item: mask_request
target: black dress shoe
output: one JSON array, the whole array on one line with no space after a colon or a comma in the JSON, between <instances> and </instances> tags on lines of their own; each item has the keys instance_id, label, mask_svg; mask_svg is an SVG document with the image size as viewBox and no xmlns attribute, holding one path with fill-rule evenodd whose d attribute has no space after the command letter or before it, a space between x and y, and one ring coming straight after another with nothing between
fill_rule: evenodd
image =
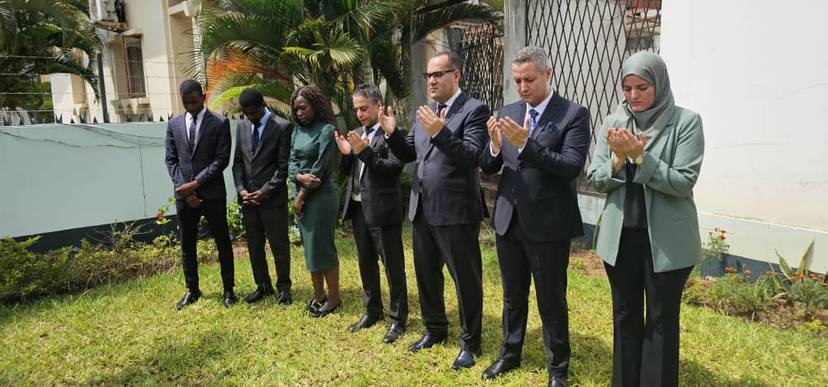
<instances>
[{"instance_id":1,"label":"black dress shoe","mask_svg":"<svg viewBox=\"0 0 828 387\"><path fill-rule=\"evenodd\" d=\"M476 354L471 351L467 350L461 350L451 367L453 370L458 370L462 368L471 368L476 364L475 359Z\"/></svg>"},{"instance_id":2,"label":"black dress shoe","mask_svg":"<svg viewBox=\"0 0 828 387\"><path fill-rule=\"evenodd\" d=\"M336 306L332 307L328 306L327 302L322 305L315 313L311 313L311 317L320 318L325 317L330 314L341 308L343 304L341 300Z\"/></svg>"},{"instance_id":3,"label":"black dress shoe","mask_svg":"<svg viewBox=\"0 0 828 387\"><path fill-rule=\"evenodd\" d=\"M322 309L322 307L327 300L327 298L324 298L320 301L316 301L315 298L311 298L308 302L307 306L306 307L306 311L307 313L312 315L318 312L321 307Z\"/></svg>"},{"instance_id":4,"label":"black dress shoe","mask_svg":"<svg viewBox=\"0 0 828 387\"><path fill-rule=\"evenodd\" d=\"M354 333L362 329L368 328L376 324L381 318L376 317L365 314L356 322L348 327L348 332Z\"/></svg>"},{"instance_id":5,"label":"black dress shoe","mask_svg":"<svg viewBox=\"0 0 828 387\"><path fill-rule=\"evenodd\" d=\"M284 290L279 293L278 304L284 305L288 305L292 304L292 298L291 291L289 290Z\"/></svg>"},{"instance_id":6,"label":"black dress shoe","mask_svg":"<svg viewBox=\"0 0 828 387\"><path fill-rule=\"evenodd\" d=\"M238 300L234 292L232 291L225 291L222 297L221 301L223 305L227 308L229 308L236 304Z\"/></svg>"},{"instance_id":7,"label":"black dress shoe","mask_svg":"<svg viewBox=\"0 0 828 387\"><path fill-rule=\"evenodd\" d=\"M254 303L262 300L267 297L276 294L272 289L263 289L259 288L245 297L244 300L247 303Z\"/></svg>"},{"instance_id":8,"label":"black dress shoe","mask_svg":"<svg viewBox=\"0 0 828 387\"><path fill-rule=\"evenodd\" d=\"M550 376L549 379L548 386L551 387L568 387L568 382L566 377L556 376Z\"/></svg>"},{"instance_id":9,"label":"black dress shoe","mask_svg":"<svg viewBox=\"0 0 828 387\"><path fill-rule=\"evenodd\" d=\"M393 322L389 328L383 339L383 343L389 344L393 343L404 333L405 329L405 325L399 323Z\"/></svg>"},{"instance_id":10,"label":"black dress shoe","mask_svg":"<svg viewBox=\"0 0 828 387\"><path fill-rule=\"evenodd\" d=\"M447 338L446 335L437 335L427 332L420 338L420 339L409 346L409 351L416 352L422 349L429 348L436 344L440 344L445 343Z\"/></svg>"},{"instance_id":11,"label":"black dress shoe","mask_svg":"<svg viewBox=\"0 0 828 387\"><path fill-rule=\"evenodd\" d=\"M498 359L490 365L482 374L482 379L486 380L490 380L496 378L501 375L507 372L520 366L520 362L514 362L506 361L502 359Z\"/></svg>"},{"instance_id":12,"label":"black dress shoe","mask_svg":"<svg viewBox=\"0 0 828 387\"><path fill-rule=\"evenodd\" d=\"M180 310L189 305L196 303L201 296L201 292L197 290L193 291L188 291L183 297L176 305L177 310Z\"/></svg>"}]
</instances>

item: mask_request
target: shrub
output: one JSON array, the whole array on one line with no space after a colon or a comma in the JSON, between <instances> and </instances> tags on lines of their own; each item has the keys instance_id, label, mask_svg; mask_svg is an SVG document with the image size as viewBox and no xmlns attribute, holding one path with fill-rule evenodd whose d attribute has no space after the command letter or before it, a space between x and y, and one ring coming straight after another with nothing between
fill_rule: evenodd
<instances>
[{"instance_id":1,"label":"shrub","mask_svg":"<svg viewBox=\"0 0 828 387\"><path fill-rule=\"evenodd\" d=\"M123 281L128 279L170 270L178 265L180 257L180 251L173 238L166 235L160 236L151 243L142 243L135 240L138 229L130 225L121 230L113 230L108 239L109 245L94 244L84 239L78 248L62 248L43 254L33 253L30 249L38 239L34 238L18 242L10 238L0 240L0 302L28 300L45 295L80 291L104 284ZM198 240L199 262L215 261L216 251L213 241Z\"/></svg>"},{"instance_id":2,"label":"shrub","mask_svg":"<svg viewBox=\"0 0 828 387\"><path fill-rule=\"evenodd\" d=\"M749 315L753 320L756 312L763 311L772 305L772 300L768 297L766 287L761 284L751 284L744 282L742 276L734 274L728 274L713 283L707 294L707 299L713 306L718 311L725 314L740 315Z\"/></svg>"}]
</instances>

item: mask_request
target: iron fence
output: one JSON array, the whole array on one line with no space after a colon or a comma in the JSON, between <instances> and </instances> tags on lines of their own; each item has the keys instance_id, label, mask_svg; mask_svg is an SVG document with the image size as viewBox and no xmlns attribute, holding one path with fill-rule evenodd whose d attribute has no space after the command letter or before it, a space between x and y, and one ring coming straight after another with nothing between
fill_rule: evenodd
<instances>
[{"instance_id":1,"label":"iron fence","mask_svg":"<svg viewBox=\"0 0 828 387\"><path fill-rule=\"evenodd\" d=\"M499 109L503 104L503 30L502 21L494 23L474 24L466 24L461 27L462 35L461 39L457 46L457 50L462 62L462 68L461 89L469 95L489 105L493 111Z\"/></svg>"},{"instance_id":2,"label":"iron fence","mask_svg":"<svg viewBox=\"0 0 828 387\"><path fill-rule=\"evenodd\" d=\"M526 44L544 48L548 51L553 69L552 85L560 94L585 106L590 110L593 136L585 171L589 164L598 133L605 117L615 109L622 97L620 86L621 65L624 59L633 53L643 50L658 51L661 19L661 0L534 0L526 2ZM579 182L579 189L589 191L583 172Z\"/></svg>"}]
</instances>

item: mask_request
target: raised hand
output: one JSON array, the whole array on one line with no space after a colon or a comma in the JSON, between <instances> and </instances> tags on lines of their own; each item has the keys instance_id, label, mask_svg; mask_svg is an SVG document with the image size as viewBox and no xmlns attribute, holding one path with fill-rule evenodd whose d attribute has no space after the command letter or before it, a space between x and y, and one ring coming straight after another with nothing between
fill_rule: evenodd
<instances>
[{"instance_id":1,"label":"raised hand","mask_svg":"<svg viewBox=\"0 0 828 387\"><path fill-rule=\"evenodd\" d=\"M335 130L333 134L335 142L338 148L342 155L350 155L352 150L351 146L348 140L344 137L337 131Z\"/></svg>"},{"instance_id":2,"label":"raised hand","mask_svg":"<svg viewBox=\"0 0 828 387\"><path fill-rule=\"evenodd\" d=\"M379 119L380 125L382 129L386 136L389 136L395 132L397 126L392 107L388 105L387 111L383 112L381 108L381 113Z\"/></svg>"},{"instance_id":3,"label":"raised hand","mask_svg":"<svg viewBox=\"0 0 828 387\"><path fill-rule=\"evenodd\" d=\"M348 132L348 138L347 140L351 149L353 149L354 154L360 154L364 149L368 147L368 143L366 139L363 139L361 135L360 135L354 131Z\"/></svg>"},{"instance_id":4,"label":"raised hand","mask_svg":"<svg viewBox=\"0 0 828 387\"><path fill-rule=\"evenodd\" d=\"M447 108L443 109L439 117L435 114L429 106L424 105L419 107L416 113L417 119L426 130L429 136L433 136L441 130L445 125L446 120Z\"/></svg>"},{"instance_id":5,"label":"raised hand","mask_svg":"<svg viewBox=\"0 0 828 387\"><path fill-rule=\"evenodd\" d=\"M495 154L499 153L502 146L502 136L499 121L492 115L487 122L487 128L489 135L491 143L490 144L491 152Z\"/></svg>"},{"instance_id":6,"label":"raised hand","mask_svg":"<svg viewBox=\"0 0 828 387\"><path fill-rule=\"evenodd\" d=\"M529 124L530 122L528 116L526 119L522 127L516 122L509 117L499 120L500 130L502 134L510 144L516 148L520 149L524 147L528 140Z\"/></svg>"}]
</instances>

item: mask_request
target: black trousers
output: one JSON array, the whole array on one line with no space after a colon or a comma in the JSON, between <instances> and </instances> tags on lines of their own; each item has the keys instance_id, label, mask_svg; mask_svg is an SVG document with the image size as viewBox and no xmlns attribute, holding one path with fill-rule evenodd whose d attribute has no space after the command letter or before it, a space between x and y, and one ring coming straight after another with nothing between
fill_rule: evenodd
<instances>
[{"instance_id":1,"label":"black trousers","mask_svg":"<svg viewBox=\"0 0 828 387\"><path fill-rule=\"evenodd\" d=\"M647 229L624 228L621 235L618 256L615 266L605 265L612 291L614 337L612 386L677 386L679 362L679 321L681 296L692 267L685 268L659 273L654 272L649 238Z\"/></svg>"},{"instance_id":2,"label":"black trousers","mask_svg":"<svg viewBox=\"0 0 828 387\"><path fill-rule=\"evenodd\" d=\"M290 290L292 283L290 277L290 245L288 233L289 222L287 204L256 206L246 206L242 208L243 221L246 231L248 248L254 280L259 290L272 290L273 286L271 280L265 250L265 241L269 242L271 251L275 259L276 279L276 287L279 292Z\"/></svg>"},{"instance_id":3,"label":"black trousers","mask_svg":"<svg viewBox=\"0 0 828 387\"><path fill-rule=\"evenodd\" d=\"M190 208L184 200L176 200L176 205L180 228L183 268L186 285L191 291L199 290L198 262L197 257L198 224L202 216L206 219L216 245L218 252L222 282L225 291L232 291L234 286L234 270L233 253L226 216L226 202L224 198L217 199L204 199L202 205L197 208Z\"/></svg>"},{"instance_id":4,"label":"black trousers","mask_svg":"<svg viewBox=\"0 0 828 387\"><path fill-rule=\"evenodd\" d=\"M544 347L547 358L547 365L549 376L567 377L570 354L566 292L567 286L567 272L570 250L570 241L552 242L541 242L533 240L526 234L518 219L517 211L515 211L506 235L496 237L497 249L504 294L503 315L503 339L500 351L500 357L505 360L520 361L527 323L528 307L528 299L532 278L534 278L537 302L542 323Z\"/></svg>"},{"instance_id":5,"label":"black trousers","mask_svg":"<svg viewBox=\"0 0 828 387\"><path fill-rule=\"evenodd\" d=\"M380 274L378 260L382 259L389 288L389 316L391 320L403 326L407 324L408 312L407 282L405 272L404 252L402 241L402 224L377 227L369 226L363 213L361 203L351 200L349 207L357 250L359 267L364 294L364 304L368 315L379 318L383 318L383 308L380 284Z\"/></svg>"},{"instance_id":6,"label":"black trousers","mask_svg":"<svg viewBox=\"0 0 828 387\"><path fill-rule=\"evenodd\" d=\"M421 206L413 222L413 248L415 269L422 317L427 331L437 335L447 335L448 323L445 310L443 265L446 265L455 285L459 308L460 322L462 332L460 336L462 349L479 352L481 348L482 302L482 262L479 244L479 223L439 226L430 225L422 213Z\"/></svg>"}]
</instances>

